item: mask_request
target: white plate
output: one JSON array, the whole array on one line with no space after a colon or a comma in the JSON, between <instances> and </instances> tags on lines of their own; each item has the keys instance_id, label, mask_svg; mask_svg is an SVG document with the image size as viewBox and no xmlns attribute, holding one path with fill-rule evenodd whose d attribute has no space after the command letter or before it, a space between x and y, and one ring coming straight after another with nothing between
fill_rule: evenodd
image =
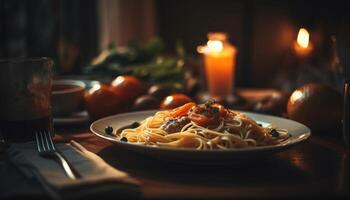
<instances>
[{"instance_id":1,"label":"white plate","mask_svg":"<svg viewBox=\"0 0 350 200\"><path fill-rule=\"evenodd\" d=\"M112 136L105 133L104 128L111 125L115 131L116 130L123 126L130 124L135 121L139 122L149 116L153 115L156 111L144 111L142 112L136 112L120 114L107 117L98 120L92 123L90 127L90 130L99 137L112 141L116 146L144 154L150 156L177 162L208 164L222 164L236 162L241 162L259 158L278 152L282 151L307 139L311 134L310 129L304 125L294 121L283 118L266 115L247 112L243 112L253 119L264 125L272 124L278 126L276 127L287 129L292 137L277 145L244 148L240 149L220 150L200 150L180 148L169 148L149 146L125 142L120 141L118 137Z\"/></svg>"},{"instance_id":2,"label":"white plate","mask_svg":"<svg viewBox=\"0 0 350 200\"><path fill-rule=\"evenodd\" d=\"M73 114L69 116L59 117L54 117L53 119L53 123L56 125L69 125L76 124L87 123L89 120L89 116L87 112L88 111L80 111L82 112L73 113Z\"/></svg>"}]
</instances>

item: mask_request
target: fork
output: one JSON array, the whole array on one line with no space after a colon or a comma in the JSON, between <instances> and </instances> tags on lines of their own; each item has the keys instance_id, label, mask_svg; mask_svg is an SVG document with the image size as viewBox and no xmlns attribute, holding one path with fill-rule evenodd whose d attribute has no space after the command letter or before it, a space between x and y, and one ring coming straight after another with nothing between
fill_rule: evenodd
<instances>
[{"instance_id":1,"label":"fork","mask_svg":"<svg viewBox=\"0 0 350 200\"><path fill-rule=\"evenodd\" d=\"M62 166L67 176L71 179L76 179L78 178L73 172L72 168L68 162L66 160L57 150L54 143L53 142L50 132L46 131L36 131L35 133L37 148L38 151L40 156L44 157L48 157L55 158Z\"/></svg>"}]
</instances>

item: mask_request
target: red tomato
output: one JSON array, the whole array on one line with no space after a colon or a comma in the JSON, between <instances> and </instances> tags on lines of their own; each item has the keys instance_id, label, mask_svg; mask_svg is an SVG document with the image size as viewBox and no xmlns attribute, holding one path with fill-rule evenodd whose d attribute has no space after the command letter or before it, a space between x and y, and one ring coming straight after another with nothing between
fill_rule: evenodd
<instances>
[{"instance_id":1,"label":"red tomato","mask_svg":"<svg viewBox=\"0 0 350 200\"><path fill-rule=\"evenodd\" d=\"M222 118L226 117L227 113L227 111L224 106L223 106L219 104L213 104L212 107L215 107L219 109L220 117L224 117Z\"/></svg>"},{"instance_id":2,"label":"red tomato","mask_svg":"<svg viewBox=\"0 0 350 200\"><path fill-rule=\"evenodd\" d=\"M133 76L119 76L113 80L111 84L111 89L120 96L122 103L130 105L134 102L136 98L146 93L146 89L144 85L140 80Z\"/></svg>"},{"instance_id":3,"label":"red tomato","mask_svg":"<svg viewBox=\"0 0 350 200\"><path fill-rule=\"evenodd\" d=\"M146 110L155 109L159 109L159 104L160 104L159 100L155 97L150 95L145 95L138 97L135 101L133 106L133 110Z\"/></svg>"},{"instance_id":4,"label":"red tomato","mask_svg":"<svg viewBox=\"0 0 350 200\"><path fill-rule=\"evenodd\" d=\"M121 110L122 105L120 101L120 97L107 86L103 85L97 85L99 86L95 86L88 91L85 95L85 104L88 112L92 119L96 119L100 118L120 112Z\"/></svg>"},{"instance_id":5,"label":"red tomato","mask_svg":"<svg viewBox=\"0 0 350 200\"><path fill-rule=\"evenodd\" d=\"M192 99L189 97L183 94L175 94L168 96L162 101L161 105L161 109L173 109L183 105L187 103L192 102Z\"/></svg>"},{"instance_id":6,"label":"red tomato","mask_svg":"<svg viewBox=\"0 0 350 200\"><path fill-rule=\"evenodd\" d=\"M192 121L196 124L200 126L206 127L212 125L216 126L220 124L220 117L218 116L207 116L193 112L191 112L188 117L189 117L191 121Z\"/></svg>"},{"instance_id":7,"label":"red tomato","mask_svg":"<svg viewBox=\"0 0 350 200\"><path fill-rule=\"evenodd\" d=\"M190 110L189 117L195 124L205 127L213 125L214 126L215 126L219 125L222 120L227 114L227 112L223 106L219 104L213 104L209 106L204 106L206 105L202 104L198 106L197 106Z\"/></svg>"},{"instance_id":8,"label":"red tomato","mask_svg":"<svg viewBox=\"0 0 350 200\"><path fill-rule=\"evenodd\" d=\"M176 118L176 117L180 117L186 115L187 115L188 111L193 107L197 105L193 102L189 102L191 103L187 103L171 111L170 116Z\"/></svg>"}]
</instances>

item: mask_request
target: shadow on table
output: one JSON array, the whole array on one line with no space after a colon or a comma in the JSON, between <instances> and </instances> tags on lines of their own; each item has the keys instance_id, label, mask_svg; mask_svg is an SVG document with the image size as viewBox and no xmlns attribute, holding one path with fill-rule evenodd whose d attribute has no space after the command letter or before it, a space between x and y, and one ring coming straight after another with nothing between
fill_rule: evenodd
<instances>
[{"instance_id":1,"label":"shadow on table","mask_svg":"<svg viewBox=\"0 0 350 200\"><path fill-rule=\"evenodd\" d=\"M100 151L98 154L106 160L110 164L118 169L128 172L134 176L141 178L147 179L185 184L193 184L222 186L227 185L234 186L232 185L248 186L252 184L269 184L267 185L282 184L288 181L288 184L295 183L295 184L308 182L308 174L286 160L278 156L272 156L238 164L218 165L214 164L208 165L177 163L146 156L141 154L112 146L110 146Z\"/></svg>"}]
</instances>

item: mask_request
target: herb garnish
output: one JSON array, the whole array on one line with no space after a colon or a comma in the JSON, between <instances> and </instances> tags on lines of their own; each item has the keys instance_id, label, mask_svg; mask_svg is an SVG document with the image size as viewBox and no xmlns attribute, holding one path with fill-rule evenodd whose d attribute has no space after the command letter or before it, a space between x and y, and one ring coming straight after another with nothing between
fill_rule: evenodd
<instances>
[{"instance_id":1,"label":"herb garnish","mask_svg":"<svg viewBox=\"0 0 350 200\"><path fill-rule=\"evenodd\" d=\"M128 139L125 137L123 137L119 140L123 142L128 142Z\"/></svg>"},{"instance_id":2,"label":"herb garnish","mask_svg":"<svg viewBox=\"0 0 350 200\"><path fill-rule=\"evenodd\" d=\"M219 113L220 109L217 107L212 107L212 113L215 114Z\"/></svg>"},{"instance_id":3,"label":"herb garnish","mask_svg":"<svg viewBox=\"0 0 350 200\"><path fill-rule=\"evenodd\" d=\"M214 100L209 100L204 103L204 104L207 108L216 103L216 101Z\"/></svg>"},{"instance_id":4,"label":"herb garnish","mask_svg":"<svg viewBox=\"0 0 350 200\"><path fill-rule=\"evenodd\" d=\"M278 137L279 136L279 132L274 129L272 129L270 133L273 137Z\"/></svg>"},{"instance_id":5,"label":"herb garnish","mask_svg":"<svg viewBox=\"0 0 350 200\"><path fill-rule=\"evenodd\" d=\"M107 126L105 129L105 133L110 135L113 134L113 128L111 126Z\"/></svg>"},{"instance_id":6,"label":"herb garnish","mask_svg":"<svg viewBox=\"0 0 350 200\"><path fill-rule=\"evenodd\" d=\"M131 124L131 128L136 128L140 126L140 123L138 122L134 122Z\"/></svg>"}]
</instances>

